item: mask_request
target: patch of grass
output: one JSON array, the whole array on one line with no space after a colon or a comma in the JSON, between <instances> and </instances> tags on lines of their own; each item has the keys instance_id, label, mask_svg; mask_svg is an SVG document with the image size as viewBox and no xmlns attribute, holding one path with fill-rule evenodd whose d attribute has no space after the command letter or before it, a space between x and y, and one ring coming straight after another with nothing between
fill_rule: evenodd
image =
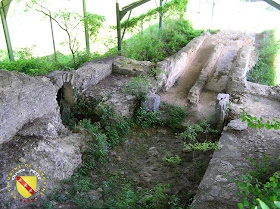
<instances>
[{"instance_id":1,"label":"patch of grass","mask_svg":"<svg viewBox=\"0 0 280 209\"><path fill-rule=\"evenodd\" d=\"M261 38L259 49L259 54L258 61L254 68L247 72L247 80L256 83L272 86L276 85L276 79L277 81L276 72L276 58L279 51L280 46L279 41L276 41L275 36L275 31L264 31L263 33L259 35Z\"/></svg>"},{"instance_id":2,"label":"patch of grass","mask_svg":"<svg viewBox=\"0 0 280 209\"><path fill-rule=\"evenodd\" d=\"M171 128L174 132L178 128L181 122L188 114L184 108L184 107L181 106L164 103L163 103L161 107L162 108L162 112L166 115L168 116L164 119L163 120L164 125Z\"/></svg>"},{"instance_id":3,"label":"patch of grass","mask_svg":"<svg viewBox=\"0 0 280 209\"><path fill-rule=\"evenodd\" d=\"M182 18L180 18L177 20L165 19L164 24L163 30L160 32L158 28L158 24L153 25L146 29L143 33L141 32L135 35L131 38L127 40L123 41L122 50L122 54L127 57L133 59L141 61L148 61L157 62L162 60L169 56L173 55L193 39L201 34L204 30L195 30L189 21ZM108 51L108 53L115 50L115 48Z\"/></svg>"},{"instance_id":4,"label":"patch of grass","mask_svg":"<svg viewBox=\"0 0 280 209\"><path fill-rule=\"evenodd\" d=\"M77 52L76 59L76 65L74 65L71 55L65 55L57 51L57 60L55 60L54 55L50 55L41 57L34 57L32 54L32 48L25 48L14 51L15 61L10 62L8 58L7 53L4 49L0 51L0 69L5 69L9 71L13 71L15 70L25 74L32 75L30 76L45 75L56 70L75 70L79 68L82 64L88 61L101 58L102 56L98 54L94 53L95 54L89 54L85 52Z\"/></svg>"}]
</instances>

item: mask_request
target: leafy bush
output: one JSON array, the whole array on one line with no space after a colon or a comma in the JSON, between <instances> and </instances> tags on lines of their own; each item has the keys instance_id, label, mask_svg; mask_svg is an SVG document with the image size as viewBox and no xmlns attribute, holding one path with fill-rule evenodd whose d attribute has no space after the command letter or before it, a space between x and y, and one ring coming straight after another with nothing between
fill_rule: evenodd
<instances>
[{"instance_id":1,"label":"leafy bush","mask_svg":"<svg viewBox=\"0 0 280 209\"><path fill-rule=\"evenodd\" d=\"M129 133L130 129L130 125L129 121L125 118L120 116L115 112L111 109L109 105L105 104L106 105L101 106L101 113L102 111L101 117L100 115L102 125L105 131L106 136L108 137L108 142L110 147L113 147L123 142L126 137Z\"/></svg>"},{"instance_id":2,"label":"leafy bush","mask_svg":"<svg viewBox=\"0 0 280 209\"><path fill-rule=\"evenodd\" d=\"M193 151L207 151L212 149L216 150L220 149L218 142L211 142L209 138L208 137L209 133L216 134L220 133L219 132L218 130L215 130L210 127L210 123L207 122L207 121L203 121L199 124L197 124L193 126L188 126L185 131L179 134L180 137L186 140L188 140L188 143L184 142L184 151L188 152Z\"/></svg>"},{"instance_id":3,"label":"leafy bush","mask_svg":"<svg viewBox=\"0 0 280 209\"><path fill-rule=\"evenodd\" d=\"M161 108L162 108L162 112L166 114L167 116L167 118L163 120L164 125L169 127L173 130L176 130L180 124L183 119L188 115L185 109L181 106L164 103L163 104Z\"/></svg>"},{"instance_id":4,"label":"leafy bush","mask_svg":"<svg viewBox=\"0 0 280 209\"><path fill-rule=\"evenodd\" d=\"M258 61L255 67L251 70L247 72L247 80L250 81L261 84L265 85L274 86L276 83L276 63L275 61L280 47L279 42L275 42L275 31L266 31L261 35L264 36L264 37L260 45Z\"/></svg>"},{"instance_id":5,"label":"leafy bush","mask_svg":"<svg viewBox=\"0 0 280 209\"><path fill-rule=\"evenodd\" d=\"M144 100L149 91L150 87L150 85L151 79L146 76L142 75L140 75L131 79L128 85L123 91L125 93L129 93L136 96L138 100Z\"/></svg>"},{"instance_id":6,"label":"leafy bush","mask_svg":"<svg viewBox=\"0 0 280 209\"><path fill-rule=\"evenodd\" d=\"M177 52L194 38L200 35L204 30L194 30L192 26L189 21L182 18L179 19L174 21L175 20L166 19L165 22L164 27L162 32L159 32L158 25L150 26L144 33L139 33L130 39L123 42L123 48L122 52L124 56L137 60L157 62L162 60L169 56L170 56Z\"/></svg>"},{"instance_id":7,"label":"leafy bush","mask_svg":"<svg viewBox=\"0 0 280 209\"><path fill-rule=\"evenodd\" d=\"M238 207L242 209L243 208L255 208L258 204L258 207L263 208L268 208L268 206L271 208L279 208L275 202L280 200L280 192L279 194L280 186L280 176L279 172L272 171L270 165L274 164L279 166L273 167L277 170L280 169L280 156L275 161L271 162L272 159L267 157L267 155L263 155L260 159L256 160L250 159L254 166L255 170L251 172L247 172L247 174L243 175L242 178L237 180L238 187L240 191L238 194L244 196L242 203L238 203ZM271 178L267 173L272 172L272 176L270 173Z\"/></svg>"},{"instance_id":8,"label":"leafy bush","mask_svg":"<svg viewBox=\"0 0 280 209\"><path fill-rule=\"evenodd\" d=\"M148 112L142 107L140 107L140 108L136 110L135 117L135 123L139 126L143 128L152 127L154 128L158 126L162 126L163 124L159 116L160 114L160 112Z\"/></svg>"},{"instance_id":9,"label":"leafy bush","mask_svg":"<svg viewBox=\"0 0 280 209\"><path fill-rule=\"evenodd\" d=\"M174 165L176 165L180 163L181 162L181 158L177 155L173 156L167 157L162 158L162 160Z\"/></svg>"}]
</instances>

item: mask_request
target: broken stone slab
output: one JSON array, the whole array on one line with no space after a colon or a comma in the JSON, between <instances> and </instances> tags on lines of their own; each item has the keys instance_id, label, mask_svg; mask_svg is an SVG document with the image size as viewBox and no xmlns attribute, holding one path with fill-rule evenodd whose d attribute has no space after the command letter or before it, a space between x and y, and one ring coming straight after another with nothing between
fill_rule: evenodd
<instances>
[{"instance_id":1,"label":"broken stone slab","mask_svg":"<svg viewBox=\"0 0 280 209\"><path fill-rule=\"evenodd\" d=\"M45 76L47 77L52 81L58 91L61 87L62 88L65 83L70 83L74 89L75 88L76 88L82 91L85 91L89 86L98 84L99 82L109 76L112 72L112 65L108 64L104 64L96 62L93 63L84 65L77 70L75 71L56 71L52 72Z\"/></svg>"},{"instance_id":2,"label":"broken stone slab","mask_svg":"<svg viewBox=\"0 0 280 209\"><path fill-rule=\"evenodd\" d=\"M224 123L227 117L228 109L227 111L228 107L230 98L230 95L229 94L225 94L219 93L217 97L215 109L215 115L214 124L217 129L222 130L224 126Z\"/></svg>"},{"instance_id":3,"label":"broken stone slab","mask_svg":"<svg viewBox=\"0 0 280 209\"><path fill-rule=\"evenodd\" d=\"M101 101L97 107L97 109L102 105L106 104L108 105L119 115L127 117L132 117L134 113L135 105L137 101L136 96L124 92L125 86L128 86L131 78L124 75L117 74L113 74L108 77L108 78L103 80L99 83L96 85L91 86L85 91L84 91L82 95L86 98L90 100L94 100L98 99L101 100ZM97 110L97 115L98 113L99 115L98 110Z\"/></svg>"},{"instance_id":4,"label":"broken stone slab","mask_svg":"<svg viewBox=\"0 0 280 209\"><path fill-rule=\"evenodd\" d=\"M61 132L57 132L57 130L55 126L52 124L56 124L60 123L59 118L54 116L55 115L51 114L43 118L36 119L30 123L23 126L23 127L17 134L17 135L22 136L40 136L44 138L44 139L49 138L53 139L58 137L60 133ZM58 120L51 123L50 121L52 120Z\"/></svg>"},{"instance_id":5,"label":"broken stone slab","mask_svg":"<svg viewBox=\"0 0 280 209\"><path fill-rule=\"evenodd\" d=\"M146 97L146 99L144 103L143 104L144 107L147 112L154 112L158 111L160 104L160 96L154 93L149 93Z\"/></svg>"},{"instance_id":6,"label":"broken stone slab","mask_svg":"<svg viewBox=\"0 0 280 209\"><path fill-rule=\"evenodd\" d=\"M113 73L117 73L119 74L133 76L137 76L143 74L150 74L152 73L152 69L155 68L155 64L151 62L147 61L139 61L131 59L124 57L118 57L113 63Z\"/></svg>"},{"instance_id":7,"label":"broken stone slab","mask_svg":"<svg viewBox=\"0 0 280 209\"><path fill-rule=\"evenodd\" d=\"M241 117L240 119L231 120L230 123L226 126L230 129L239 131L246 130L248 127L248 123L247 121L243 122L242 121Z\"/></svg>"},{"instance_id":8,"label":"broken stone slab","mask_svg":"<svg viewBox=\"0 0 280 209\"><path fill-rule=\"evenodd\" d=\"M45 129L44 134L55 137L64 129L60 117L58 104L56 100L57 92L55 87L47 77L34 77L14 71L0 70L0 125L0 144L13 138L19 130L21 130L25 125L34 123L42 118L53 128Z\"/></svg>"}]
</instances>

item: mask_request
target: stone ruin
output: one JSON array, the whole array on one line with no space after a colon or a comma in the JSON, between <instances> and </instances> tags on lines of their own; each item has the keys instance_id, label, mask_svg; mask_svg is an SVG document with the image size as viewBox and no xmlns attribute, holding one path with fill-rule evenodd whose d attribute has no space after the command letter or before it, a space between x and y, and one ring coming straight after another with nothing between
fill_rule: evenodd
<instances>
[{"instance_id":1,"label":"stone ruin","mask_svg":"<svg viewBox=\"0 0 280 209\"><path fill-rule=\"evenodd\" d=\"M75 103L75 96L77 92L85 98L101 98L101 104L106 102L111 105L117 113L123 116L132 117L134 110L134 106L137 101L134 95L123 93L123 89L129 85L130 80L136 76L144 74L149 76L151 80L149 98L146 102L146 110L154 111L158 109L160 97L154 93L169 90L184 73L185 69L189 65L211 35L206 33L194 39L185 47L176 54L156 64L149 62L141 62L121 57L107 58L88 62L75 71L55 71L45 76L32 77L15 71L0 70L0 202L0 208L7 208L20 208L19 204L15 202L7 190L7 179L10 171L18 165L31 164L38 166L45 173L47 180L49 193L58 180L69 178L82 161L82 151L85 146L82 135L72 133L62 124L61 115L68 114ZM258 156L263 152L275 157L278 153L280 146L279 133L275 131L252 130L240 121L240 107L246 108L249 114L257 114L267 119L279 117L279 113L271 108L280 108L280 86L270 87L252 83L246 81L246 73L252 65L250 59L253 52L253 47L244 46L237 49L231 65L226 73L226 77L221 73L224 69L218 67L217 62L226 51L222 51L228 46L218 43L187 96L187 100L193 108L199 104L201 95L204 89L217 91L217 101L212 101L215 105L215 125L223 130L220 142L222 149L215 152L202 181L192 206L197 209L214 208L235 208L240 197L236 196L236 185L224 176L229 171L233 178L237 178L245 169L250 169L248 158ZM158 73L156 75L152 74L155 68ZM227 112L230 103L231 113ZM256 98L262 102L255 102Z\"/></svg>"}]
</instances>

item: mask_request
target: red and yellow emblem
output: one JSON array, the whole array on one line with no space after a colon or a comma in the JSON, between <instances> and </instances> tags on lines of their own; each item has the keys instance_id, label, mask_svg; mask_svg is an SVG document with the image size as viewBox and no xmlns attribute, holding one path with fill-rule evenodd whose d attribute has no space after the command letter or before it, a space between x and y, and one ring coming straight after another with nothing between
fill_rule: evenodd
<instances>
[{"instance_id":1,"label":"red and yellow emblem","mask_svg":"<svg viewBox=\"0 0 280 209\"><path fill-rule=\"evenodd\" d=\"M34 194L37 187L37 177L35 176L17 176L17 189L20 194L25 198L28 198Z\"/></svg>"}]
</instances>

